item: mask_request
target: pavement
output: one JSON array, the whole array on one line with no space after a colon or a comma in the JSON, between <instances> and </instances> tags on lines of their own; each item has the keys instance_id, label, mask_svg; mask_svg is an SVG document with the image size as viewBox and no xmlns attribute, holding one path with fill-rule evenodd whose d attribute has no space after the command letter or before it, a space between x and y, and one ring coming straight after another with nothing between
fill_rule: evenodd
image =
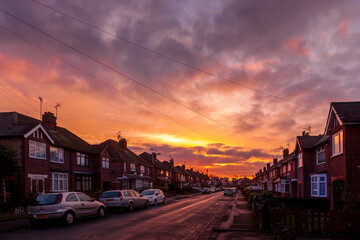
<instances>
[{"instance_id":1,"label":"pavement","mask_svg":"<svg viewBox=\"0 0 360 240\"><path fill-rule=\"evenodd\" d=\"M11 232L31 226L30 225L28 218L24 217L26 218L18 218L2 221L0 221L0 234ZM201 193L194 193L196 194L182 195L178 195L170 197L167 198L167 203L177 202L175 201L178 200L179 200L193 197L199 195L201 195Z\"/></svg>"},{"instance_id":2,"label":"pavement","mask_svg":"<svg viewBox=\"0 0 360 240\"><path fill-rule=\"evenodd\" d=\"M217 224L213 229L213 231L218 232L217 240L226 240L233 239L244 240L273 239L273 234L264 233L257 229L256 226L252 211L247 208L247 202L242 194L238 193L230 203Z\"/></svg>"}]
</instances>

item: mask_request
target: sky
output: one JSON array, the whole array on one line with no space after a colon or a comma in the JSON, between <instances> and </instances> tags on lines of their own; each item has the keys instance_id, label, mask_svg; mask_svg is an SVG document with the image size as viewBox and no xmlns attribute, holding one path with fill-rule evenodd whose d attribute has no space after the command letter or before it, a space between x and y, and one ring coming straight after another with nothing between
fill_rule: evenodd
<instances>
[{"instance_id":1,"label":"sky","mask_svg":"<svg viewBox=\"0 0 360 240\"><path fill-rule=\"evenodd\" d=\"M174 159L175 164L184 164L188 167L222 177L250 177L274 158L281 158L283 148L294 149L296 136L309 127L312 135L323 134L330 103L340 101L358 101L360 85L360 1L259 1L255 0L209 1L202 0L174 1L76 1L26 0L20 1L0 0L0 112L14 111L36 118L40 118L39 95L44 99L43 111L55 112L54 106L59 103L57 124L73 132L90 143L95 144L109 139L116 139L119 132L127 139L129 148L136 153L156 151L160 160Z\"/></svg>"}]
</instances>

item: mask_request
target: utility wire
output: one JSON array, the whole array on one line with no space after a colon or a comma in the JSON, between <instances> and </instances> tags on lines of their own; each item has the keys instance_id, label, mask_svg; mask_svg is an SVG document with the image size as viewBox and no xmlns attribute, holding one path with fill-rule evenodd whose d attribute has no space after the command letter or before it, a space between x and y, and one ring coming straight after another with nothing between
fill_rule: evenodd
<instances>
[{"instance_id":1,"label":"utility wire","mask_svg":"<svg viewBox=\"0 0 360 240\"><path fill-rule=\"evenodd\" d=\"M180 64L208 75L248 89L268 96L274 98L294 104L318 111L327 112L327 111L308 105L304 104L285 98L254 88L245 85L231 80L216 74L210 72L177 59L164 54L158 51L151 49L140 44L127 39L117 34L112 33L108 31L94 25L83 20L68 14L43 3L35 0L30 0L37 4L47 8L69 18L85 25L98 31L106 34L132 45L144 50L152 53L168 60Z\"/></svg>"},{"instance_id":2,"label":"utility wire","mask_svg":"<svg viewBox=\"0 0 360 240\"><path fill-rule=\"evenodd\" d=\"M156 90L155 90L148 86L121 72L113 67L108 65L93 57L83 52L63 41L44 31L16 16L1 8L0 7L0 11L19 21L33 29L56 41L78 53L79 54L84 56L101 65L106 68L143 87L181 106L201 116L206 119L211 121L223 127L231 130L236 133L240 133L253 139L253 137L235 129L228 125L199 112L193 109L178 101L167 96ZM269 145L277 146L277 145L270 143L271 142L261 141Z\"/></svg>"},{"instance_id":3,"label":"utility wire","mask_svg":"<svg viewBox=\"0 0 360 240\"><path fill-rule=\"evenodd\" d=\"M8 97L3 93L0 91L0 94L4 96L6 99L12 103L17 106L25 112L30 115L30 113L18 104L12 100L12 99Z\"/></svg>"},{"instance_id":4,"label":"utility wire","mask_svg":"<svg viewBox=\"0 0 360 240\"><path fill-rule=\"evenodd\" d=\"M149 105L127 94L123 91L104 81L91 74L79 67L73 64L53 53L47 50L35 43L25 38L0 24L0 27L19 38L31 45L35 46L36 47L47 54L67 64L81 72L86 75L102 83L114 91L118 92L131 99L136 102L141 104L153 111L164 116L165 117L182 126L193 131L206 138L216 141L215 139L200 132L192 128L187 126L179 121L173 118L168 115L161 112L153 108ZM63 119L62 121L66 123ZM5 80L10 81L8 80L4 78ZM70 125L69 123L66 124Z\"/></svg>"}]
</instances>

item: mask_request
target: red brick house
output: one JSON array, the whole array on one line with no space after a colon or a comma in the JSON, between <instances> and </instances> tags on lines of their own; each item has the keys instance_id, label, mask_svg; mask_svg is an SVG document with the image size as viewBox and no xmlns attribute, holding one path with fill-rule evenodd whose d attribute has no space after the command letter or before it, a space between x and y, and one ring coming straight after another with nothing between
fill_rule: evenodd
<instances>
[{"instance_id":1,"label":"red brick house","mask_svg":"<svg viewBox=\"0 0 360 240\"><path fill-rule=\"evenodd\" d=\"M66 129L56 125L56 117L51 113L44 113L42 121L14 112L0 113L0 142L12 146L17 152L19 157L18 161L20 166L16 174L6 179L7 191L16 199L21 199L25 200L30 194L45 193L45 192L74 190L83 191L93 191L93 172L94 164L91 146L89 144Z\"/></svg>"}]
</instances>

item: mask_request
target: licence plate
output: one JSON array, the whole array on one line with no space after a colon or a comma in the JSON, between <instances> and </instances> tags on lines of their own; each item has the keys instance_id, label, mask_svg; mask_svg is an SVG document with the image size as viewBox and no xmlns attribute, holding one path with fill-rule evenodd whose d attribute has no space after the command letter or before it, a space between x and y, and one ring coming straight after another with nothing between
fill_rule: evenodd
<instances>
[{"instance_id":1,"label":"licence plate","mask_svg":"<svg viewBox=\"0 0 360 240\"><path fill-rule=\"evenodd\" d=\"M49 215L47 214L39 214L35 215L35 218L48 218Z\"/></svg>"},{"instance_id":2,"label":"licence plate","mask_svg":"<svg viewBox=\"0 0 360 240\"><path fill-rule=\"evenodd\" d=\"M114 199L107 199L106 202L110 202L114 201Z\"/></svg>"}]
</instances>

